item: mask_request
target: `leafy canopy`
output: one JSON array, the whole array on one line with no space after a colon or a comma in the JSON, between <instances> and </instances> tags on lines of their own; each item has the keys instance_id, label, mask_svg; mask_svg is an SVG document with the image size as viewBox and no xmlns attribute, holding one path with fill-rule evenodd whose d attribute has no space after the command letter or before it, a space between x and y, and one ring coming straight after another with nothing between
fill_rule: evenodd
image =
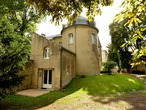
<instances>
[{"instance_id":1,"label":"leafy canopy","mask_svg":"<svg viewBox=\"0 0 146 110\"><path fill-rule=\"evenodd\" d=\"M120 69L122 68L126 68L127 70L131 68L131 64L130 66L131 60L131 51L129 51L129 49L133 50L134 46L133 48L133 45L129 45L131 44L125 46L121 46L124 44L128 42L129 40L129 35L128 37L129 31L129 29L124 26L124 23L127 21L124 21L120 22L113 22L110 26L110 32L112 40L112 44L110 45L108 49L109 49L109 56L108 54L109 60L111 60L117 62L118 65Z\"/></svg>"},{"instance_id":2,"label":"leafy canopy","mask_svg":"<svg viewBox=\"0 0 146 110\"><path fill-rule=\"evenodd\" d=\"M31 42L30 32L33 32L34 28L35 30L35 25L39 20L38 18L40 17L34 7L31 6L26 3L26 1L22 0L6 0L0 2L0 48L0 98L6 94L10 92L10 90L19 85L21 82L23 78L24 77L17 74L17 73L23 70L24 67L27 62L28 62L31 51L30 52Z\"/></svg>"},{"instance_id":3,"label":"leafy canopy","mask_svg":"<svg viewBox=\"0 0 146 110\"><path fill-rule=\"evenodd\" d=\"M142 57L146 56L146 51L145 53L146 48L145 44L146 28L146 0L125 0L122 5L123 9L123 11L119 14L116 16L116 21L120 22L122 21L126 21L124 20L128 21L123 25L129 29L129 41L124 45L138 44L139 46L138 48L134 50L133 55L133 61L134 61L133 65L141 64L141 63L145 64L146 62L146 61L142 60L141 61L141 56Z\"/></svg>"},{"instance_id":4,"label":"leafy canopy","mask_svg":"<svg viewBox=\"0 0 146 110\"><path fill-rule=\"evenodd\" d=\"M100 5L110 5L112 2L112 0L29 0L27 1L37 7L39 11L50 16L52 16L52 20L57 22L65 18L70 19L68 20L72 20L83 11L83 8L86 8L88 10L87 13L86 13L89 19L93 19L93 18L96 14L100 12Z\"/></svg>"}]
</instances>

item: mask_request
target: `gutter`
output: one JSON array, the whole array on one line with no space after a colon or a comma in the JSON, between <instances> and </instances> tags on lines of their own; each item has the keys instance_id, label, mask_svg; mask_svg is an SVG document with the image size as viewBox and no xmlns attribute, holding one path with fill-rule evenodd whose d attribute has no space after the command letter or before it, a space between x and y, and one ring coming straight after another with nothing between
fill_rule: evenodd
<instances>
[{"instance_id":1,"label":"gutter","mask_svg":"<svg viewBox=\"0 0 146 110\"><path fill-rule=\"evenodd\" d=\"M99 30L95 27L87 24L72 24L74 25L70 25L66 27L61 30L61 36L64 30L74 26L87 26L95 29L97 32L98 34Z\"/></svg>"},{"instance_id":2,"label":"gutter","mask_svg":"<svg viewBox=\"0 0 146 110\"><path fill-rule=\"evenodd\" d=\"M62 49L60 49L60 90L62 87Z\"/></svg>"}]
</instances>

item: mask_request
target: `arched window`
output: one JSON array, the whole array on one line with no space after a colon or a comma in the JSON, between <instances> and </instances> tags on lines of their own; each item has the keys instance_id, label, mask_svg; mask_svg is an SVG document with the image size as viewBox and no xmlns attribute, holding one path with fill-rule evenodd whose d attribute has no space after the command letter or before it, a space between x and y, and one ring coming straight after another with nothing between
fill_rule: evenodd
<instances>
[{"instance_id":1,"label":"arched window","mask_svg":"<svg viewBox=\"0 0 146 110\"><path fill-rule=\"evenodd\" d=\"M45 59L49 59L49 58L52 54L52 50L49 48L45 48L44 51L44 57Z\"/></svg>"},{"instance_id":2,"label":"arched window","mask_svg":"<svg viewBox=\"0 0 146 110\"><path fill-rule=\"evenodd\" d=\"M69 39L68 43L69 41L69 44L73 44L74 42L74 37L72 33L69 33L68 35Z\"/></svg>"},{"instance_id":3,"label":"arched window","mask_svg":"<svg viewBox=\"0 0 146 110\"><path fill-rule=\"evenodd\" d=\"M97 44L97 41L96 34L92 33L91 37L92 41L92 44Z\"/></svg>"}]
</instances>

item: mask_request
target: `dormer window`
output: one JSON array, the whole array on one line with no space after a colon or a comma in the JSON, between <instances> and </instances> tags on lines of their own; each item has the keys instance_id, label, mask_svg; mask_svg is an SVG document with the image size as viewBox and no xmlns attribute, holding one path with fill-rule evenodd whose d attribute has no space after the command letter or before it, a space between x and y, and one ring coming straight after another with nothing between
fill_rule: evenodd
<instances>
[{"instance_id":1,"label":"dormer window","mask_svg":"<svg viewBox=\"0 0 146 110\"><path fill-rule=\"evenodd\" d=\"M74 37L72 33L71 33L68 35L69 39L69 44L73 44L74 42Z\"/></svg>"},{"instance_id":2,"label":"dormer window","mask_svg":"<svg viewBox=\"0 0 146 110\"><path fill-rule=\"evenodd\" d=\"M52 54L52 50L49 48L45 48L44 51L44 57L45 59L49 59L49 58Z\"/></svg>"},{"instance_id":3,"label":"dormer window","mask_svg":"<svg viewBox=\"0 0 146 110\"><path fill-rule=\"evenodd\" d=\"M97 44L97 41L96 34L92 33L91 37L92 41L92 44Z\"/></svg>"}]
</instances>

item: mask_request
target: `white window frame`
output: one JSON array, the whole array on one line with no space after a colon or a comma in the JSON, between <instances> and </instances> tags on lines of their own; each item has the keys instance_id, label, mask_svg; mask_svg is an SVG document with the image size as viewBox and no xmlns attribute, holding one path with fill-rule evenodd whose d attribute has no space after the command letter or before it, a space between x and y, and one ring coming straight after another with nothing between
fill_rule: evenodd
<instances>
[{"instance_id":1,"label":"white window frame","mask_svg":"<svg viewBox=\"0 0 146 110\"><path fill-rule=\"evenodd\" d=\"M52 50L49 48L45 48L44 51L44 59L49 59L52 54Z\"/></svg>"},{"instance_id":2,"label":"white window frame","mask_svg":"<svg viewBox=\"0 0 146 110\"><path fill-rule=\"evenodd\" d=\"M74 38L73 33L69 33L68 36L68 44L73 44L74 42Z\"/></svg>"},{"instance_id":3,"label":"white window frame","mask_svg":"<svg viewBox=\"0 0 146 110\"><path fill-rule=\"evenodd\" d=\"M52 76L53 75L50 76L50 71L51 71L51 75L52 74L52 70L48 70L44 70L43 73L43 88L48 88L46 89L52 88ZM47 76L46 79L47 77L46 83L44 83L45 77L44 73L45 75L45 71L47 72ZM51 83L49 83L49 76L50 78L51 76Z\"/></svg>"}]
</instances>

